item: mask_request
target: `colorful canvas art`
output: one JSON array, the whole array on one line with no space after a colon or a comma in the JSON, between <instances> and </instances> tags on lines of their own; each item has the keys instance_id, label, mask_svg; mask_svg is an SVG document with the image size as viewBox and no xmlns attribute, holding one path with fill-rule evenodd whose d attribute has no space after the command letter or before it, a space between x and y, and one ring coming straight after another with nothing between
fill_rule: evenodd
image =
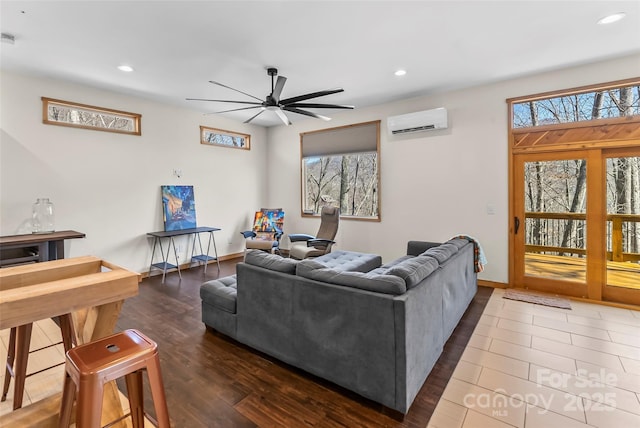
<instances>
[{"instance_id":1,"label":"colorful canvas art","mask_svg":"<svg viewBox=\"0 0 640 428\"><path fill-rule=\"evenodd\" d=\"M193 186L187 185L161 185L163 207L164 225L165 231L183 230L196 227L196 218L194 192Z\"/></svg>"},{"instance_id":2,"label":"colorful canvas art","mask_svg":"<svg viewBox=\"0 0 640 428\"><path fill-rule=\"evenodd\" d=\"M284 221L284 212L280 209L264 209L255 213L253 231L257 234L256 239L273 239L274 233L282 233Z\"/></svg>"}]
</instances>

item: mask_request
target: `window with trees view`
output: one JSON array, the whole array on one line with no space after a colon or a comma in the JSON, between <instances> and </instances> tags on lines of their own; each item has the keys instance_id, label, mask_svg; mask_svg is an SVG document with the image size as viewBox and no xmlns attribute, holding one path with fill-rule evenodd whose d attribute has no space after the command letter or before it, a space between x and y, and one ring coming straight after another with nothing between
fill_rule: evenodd
<instances>
[{"instance_id":1,"label":"window with trees view","mask_svg":"<svg viewBox=\"0 0 640 428\"><path fill-rule=\"evenodd\" d=\"M640 115L640 85L630 85L605 90L591 91L542 99L526 101L513 104L513 128L522 128L564 123L587 121L601 119Z\"/></svg>"},{"instance_id":2,"label":"window with trees view","mask_svg":"<svg viewBox=\"0 0 640 428\"><path fill-rule=\"evenodd\" d=\"M338 206L342 216L365 219L379 219L379 123L377 121L366 123L301 134L302 172L302 212L307 215L318 215L324 205Z\"/></svg>"},{"instance_id":3,"label":"window with trees view","mask_svg":"<svg viewBox=\"0 0 640 428\"><path fill-rule=\"evenodd\" d=\"M541 94L508 100L512 114L511 145L515 168L513 201L516 214L514 222L514 241L515 279L520 285L548 291L574 290L576 295L587 295L598 300L637 301L637 294L621 294L620 289L639 290L640 268L640 149L638 145L640 117L640 78L553 93ZM540 279L577 283L585 285L586 289L570 288ZM606 288L598 287L598 278L603 279L606 272ZM518 235L518 228L522 219L524 228Z\"/></svg>"}]
</instances>

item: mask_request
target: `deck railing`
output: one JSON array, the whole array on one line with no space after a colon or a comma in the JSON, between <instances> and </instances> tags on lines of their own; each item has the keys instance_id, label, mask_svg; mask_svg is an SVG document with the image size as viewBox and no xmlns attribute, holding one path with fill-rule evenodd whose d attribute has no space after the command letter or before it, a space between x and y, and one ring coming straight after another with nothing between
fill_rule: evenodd
<instances>
[{"instance_id":1,"label":"deck railing","mask_svg":"<svg viewBox=\"0 0 640 428\"><path fill-rule=\"evenodd\" d=\"M575 256L580 257L586 257L586 213L561 213L525 212L526 223L525 248L526 252ZM640 262L640 214L608 214L606 218L607 222L606 234L607 250L607 259L611 261L619 261Z\"/></svg>"}]
</instances>

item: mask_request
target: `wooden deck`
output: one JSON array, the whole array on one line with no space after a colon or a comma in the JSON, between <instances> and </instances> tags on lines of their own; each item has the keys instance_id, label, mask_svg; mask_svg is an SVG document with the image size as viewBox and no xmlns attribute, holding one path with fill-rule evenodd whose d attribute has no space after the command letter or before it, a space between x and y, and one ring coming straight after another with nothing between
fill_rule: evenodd
<instances>
[{"instance_id":1,"label":"wooden deck","mask_svg":"<svg viewBox=\"0 0 640 428\"><path fill-rule=\"evenodd\" d=\"M525 253L525 274L529 276L535 276L553 279L578 282L582 283L586 283L586 259L574 257L546 255L533 253ZM607 284L610 286L640 289L640 264L628 262L618 262L608 261Z\"/></svg>"}]
</instances>

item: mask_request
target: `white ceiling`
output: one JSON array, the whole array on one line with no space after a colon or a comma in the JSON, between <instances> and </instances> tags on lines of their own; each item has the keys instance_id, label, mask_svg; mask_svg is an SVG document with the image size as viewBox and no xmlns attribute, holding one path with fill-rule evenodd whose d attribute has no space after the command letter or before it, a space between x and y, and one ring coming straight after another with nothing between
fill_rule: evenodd
<instances>
[{"instance_id":1,"label":"white ceiling","mask_svg":"<svg viewBox=\"0 0 640 428\"><path fill-rule=\"evenodd\" d=\"M272 89L265 67L275 65L287 80L281 98L338 87L345 88L345 92L309 101L354 105L358 108L441 91L456 89L640 52L640 1L476 1L268 1L0 1L1 31L15 36L15 44L0 44L2 69L66 80L206 112L237 108L243 105L188 101L184 98L211 98L252 101L242 94L208 83L212 79L263 99ZM623 21L605 26L595 24L599 18L621 10L627 14ZM253 123L265 126L281 124L274 112L264 112ZM237 121L245 121L257 111L251 110L224 114ZM134 73L123 73L115 67L127 63L135 68ZM398 78L392 73L399 68L407 69L407 75ZM308 119L304 116L289 113L292 122ZM314 110L329 117L335 110Z\"/></svg>"}]
</instances>

